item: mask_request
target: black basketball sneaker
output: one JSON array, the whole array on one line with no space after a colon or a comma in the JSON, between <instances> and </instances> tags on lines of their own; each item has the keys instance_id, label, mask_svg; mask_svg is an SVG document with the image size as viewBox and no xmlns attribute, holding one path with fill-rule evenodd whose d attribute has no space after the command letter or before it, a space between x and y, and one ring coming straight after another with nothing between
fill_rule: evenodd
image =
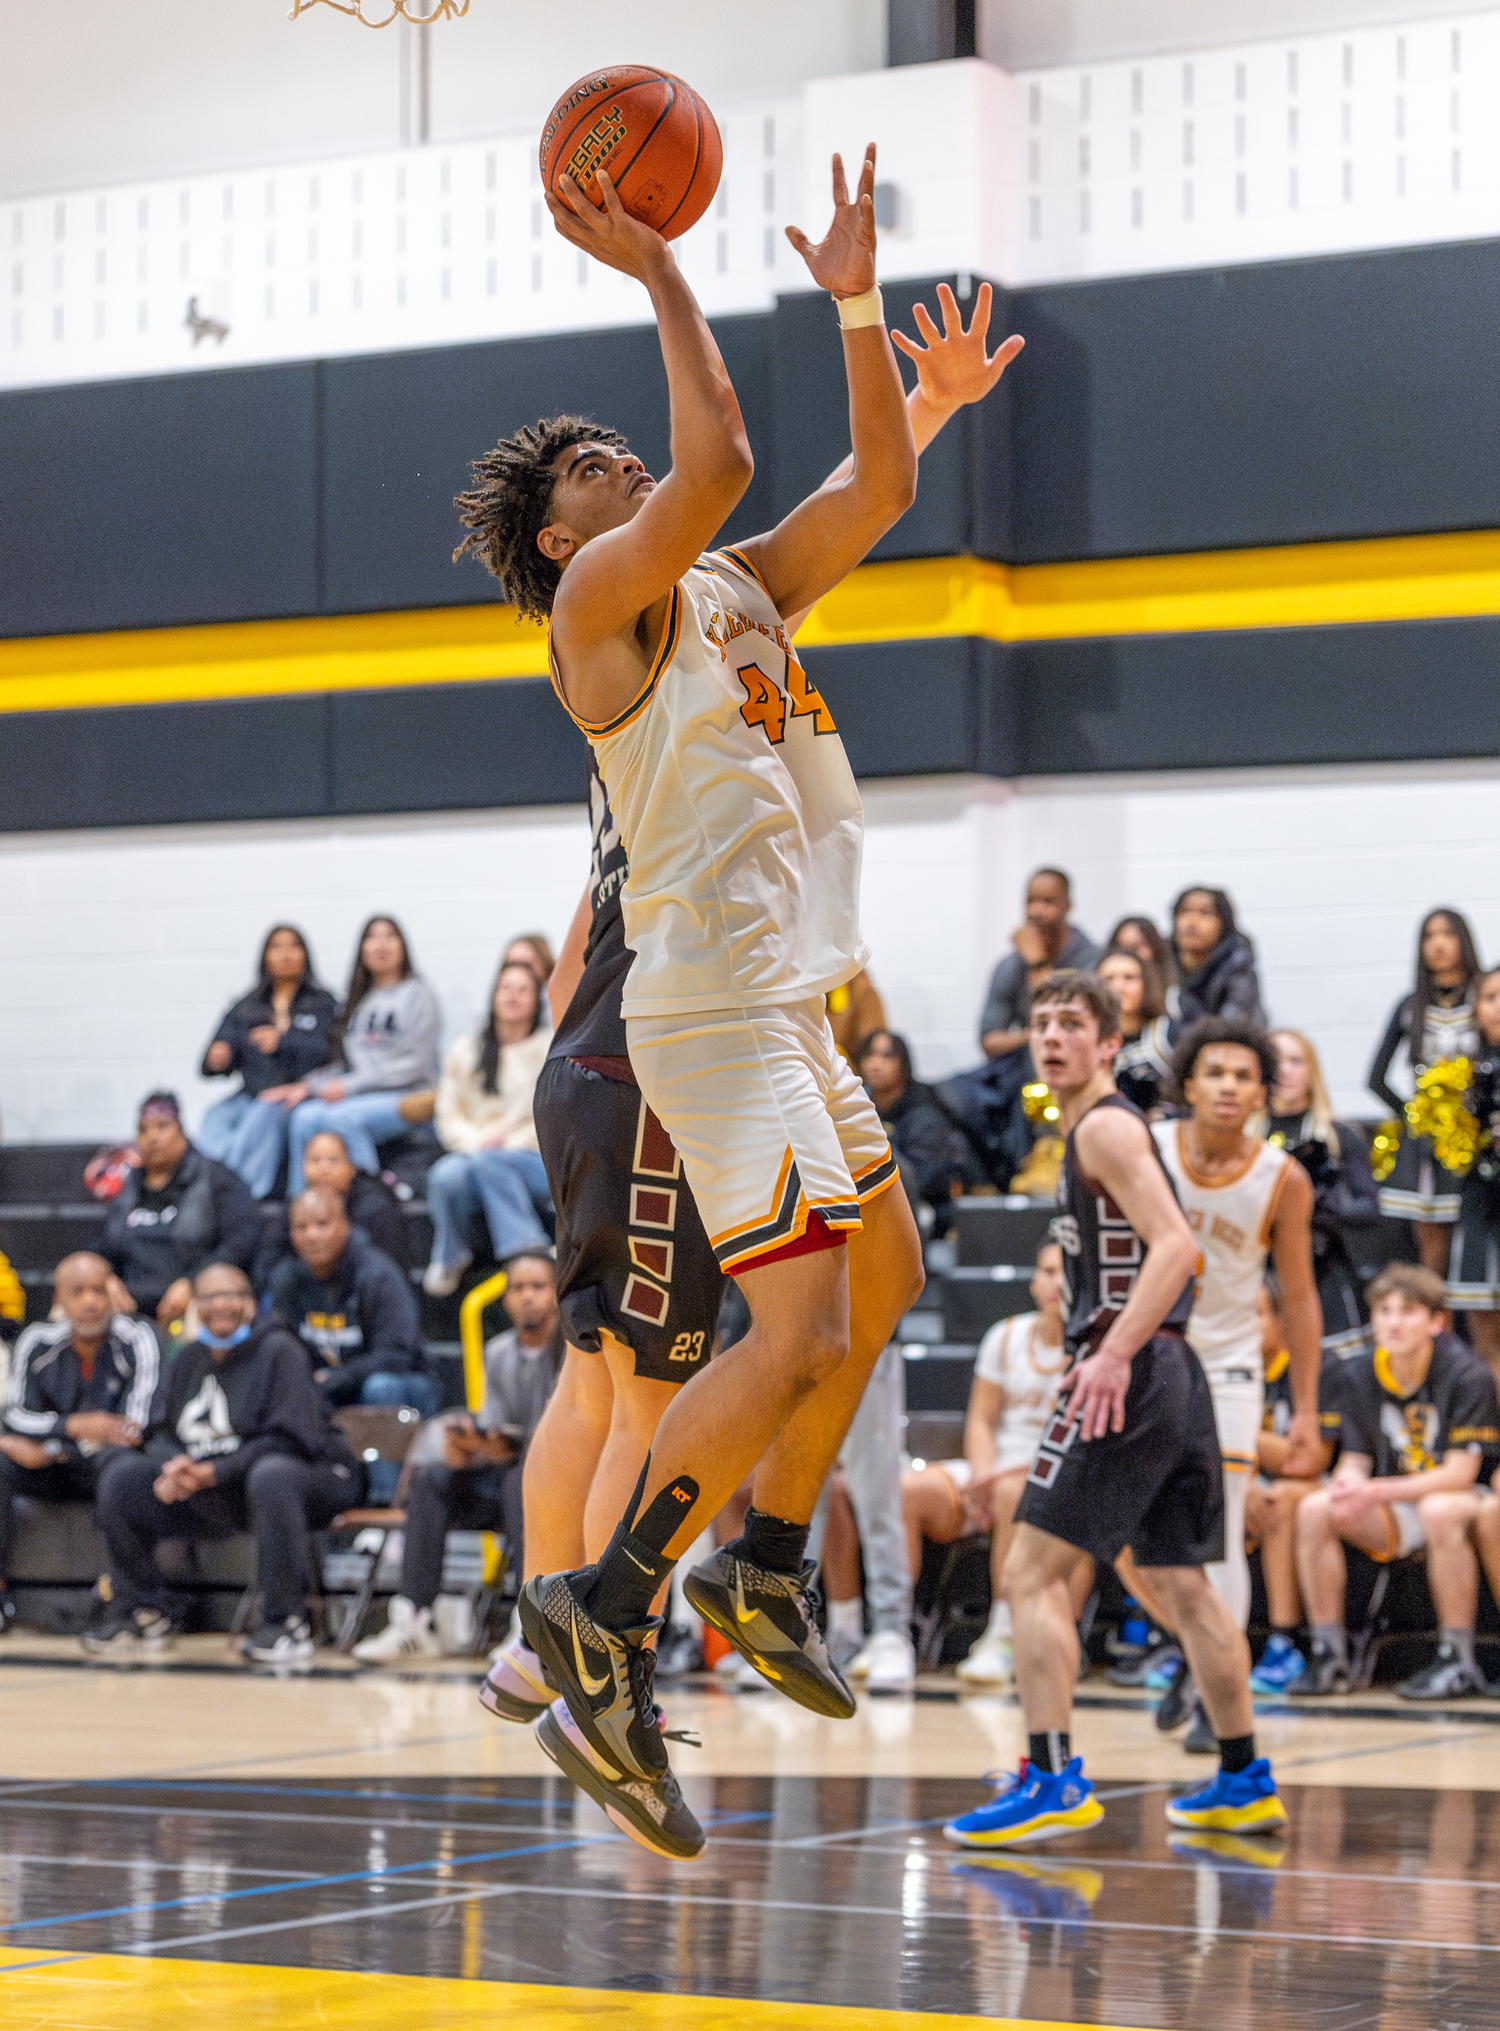
<instances>
[{"instance_id":1,"label":"black basketball sneaker","mask_svg":"<svg viewBox=\"0 0 1500 2031\"><path fill-rule=\"evenodd\" d=\"M519 1608L523 1635L546 1673L554 1679L581 1733L610 1770L654 1784L668 1774L668 1760L651 1695L656 1656L644 1640L663 1625L658 1616L622 1633L608 1630L594 1620L581 1599L581 1590L593 1577L594 1567L536 1577L522 1587Z\"/></svg>"},{"instance_id":2,"label":"black basketball sneaker","mask_svg":"<svg viewBox=\"0 0 1500 2031\"><path fill-rule=\"evenodd\" d=\"M683 1578L685 1598L769 1683L809 1710L833 1718L851 1718L857 1710L855 1698L831 1659L817 1623L816 1565L807 1560L796 1575L773 1572L749 1561L734 1545L723 1547Z\"/></svg>"},{"instance_id":3,"label":"black basketball sneaker","mask_svg":"<svg viewBox=\"0 0 1500 2031\"><path fill-rule=\"evenodd\" d=\"M685 1802L670 1768L654 1780L619 1775L607 1768L573 1717L564 1699L558 1699L542 1713L533 1728L538 1743L563 1774L597 1803L616 1826L649 1851L675 1859L694 1859L705 1846L705 1833Z\"/></svg>"}]
</instances>

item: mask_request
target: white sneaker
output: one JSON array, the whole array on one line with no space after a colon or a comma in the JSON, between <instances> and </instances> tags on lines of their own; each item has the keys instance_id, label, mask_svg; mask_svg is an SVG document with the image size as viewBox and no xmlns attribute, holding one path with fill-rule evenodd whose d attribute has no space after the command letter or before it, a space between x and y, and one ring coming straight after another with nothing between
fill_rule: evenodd
<instances>
[{"instance_id":1,"label":"white sneaker","mask_svg":"<svg viewBox=\"0 0 1500 2031\"><path fill-rule=\"evenodd\" d=\"M913 1687L916 1674L915 1652L911 1640L900 1631L886 1630L874 1633L849 1668L849 1675L862 1678L867 1692L873 1693L910 1691Z\"/></svg>"},{"instance_id":2,"label":"white sneaker","mask_svg":"<svg viewBox=\"0 0 1500 2031\"><path fill-rule=\"evenodd\" d=\"M1005 1686L1013 1683L1014 1677L1012 1642L1010 1637L996 1633L986 1633L975 1647L956 1667L956 1675L962 1682L972 1685Z\"/></svg>"},{"instance_id":3,"label":"white sneaker","mask_svg":"<svg viewBox=\"0 0 1500 2031\"><path fill-rule=\"evenodd\" d=\"M356 1645L352 1652L353 1658L366 1663L385 1663L418 1656L435 1657L443 1654L429 1608L416 1608L410 1600L396 1595L390 1604L386 1629Z\"/></svg>"},{"instance_id":4,"label":"white sneaker","mask_svg":"<svg viewBox=\"0 0 1500 2031\"><path fill-rule=\"evenodd\" d=\"M465 1272L472 1260L472 1254L466 1253L453 1263L448 1265L441 1264L435 1260L430 1261L423 1273L421 1281L423 1290L429 1295L440 1298L452 1295L456 1290Z\"/></svg>"}]
</instances>

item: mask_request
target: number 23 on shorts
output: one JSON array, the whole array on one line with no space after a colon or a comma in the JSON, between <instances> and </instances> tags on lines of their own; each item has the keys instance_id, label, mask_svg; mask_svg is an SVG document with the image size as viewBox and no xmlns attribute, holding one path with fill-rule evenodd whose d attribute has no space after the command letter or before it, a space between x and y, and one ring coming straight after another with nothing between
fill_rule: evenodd
<instances>
[{"instance_id":1,"label":"number 23 on shorts","mask_svg":"<svg viewBox=\"0 0 1500 2031\"><path fill-rule=\"evenodd\" d=\"M796 659L788 657L786 691L754 664L738 670L739 679L747 694L747 702L739 709L747 725L763 727L771 744L780 744L783 739L787 716L812 716L815 735L836 732L835 722L820 693L809 684L804 669Z\"/></svg>"}]
</instances>

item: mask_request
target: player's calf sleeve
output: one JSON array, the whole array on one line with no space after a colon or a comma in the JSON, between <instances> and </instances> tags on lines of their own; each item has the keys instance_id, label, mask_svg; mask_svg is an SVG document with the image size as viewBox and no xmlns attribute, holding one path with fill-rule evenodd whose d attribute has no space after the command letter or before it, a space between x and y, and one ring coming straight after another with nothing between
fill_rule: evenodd
<instances>
[{"instance_id":1,"label":"player's calf sleeve","mask_svg":"<svg viewBox=\"0 0 1500 2031\"><path fill-rule=\"evenodd\" d=\"M647 1620L654 1597L677 1562L666 1554L665 1547L675 1537L699 1498L699 1484L689 1476L679 1475L663 1488L640 1515L634 1514L643 1493L649 1462L649 1456L633 1499L598 1563L584 1601L599 1624L614 1630L636 1627Z\"/></svg>"}]
</instances>

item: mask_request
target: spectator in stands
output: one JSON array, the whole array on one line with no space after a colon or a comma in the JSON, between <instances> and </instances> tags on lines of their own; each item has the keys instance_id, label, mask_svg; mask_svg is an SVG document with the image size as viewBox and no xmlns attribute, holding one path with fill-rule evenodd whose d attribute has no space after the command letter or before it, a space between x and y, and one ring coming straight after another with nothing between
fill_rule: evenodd
<instances>
[{"instance_id":1,"label":"spectator in stands","mask_svg":"<svg viewBox=\"0 0 1500 2031\"><path fill-rule=\"evenodd\" d=\"M886 1029L877 1029L860 1045L856 1067L885 1125L903 1174L919 1196L932 1207L941 1228L948 1226L950 1203L972 1179L972 1171L962 1138L930 1089L915 1079L907 1040Z\"/></svg>"},{"instance_id":2,"label":"spectator in stands","mask_svg":"<svg viewBox=\"0 0 1500 2031\"><path fill-rule=\"evenodd\" d=\"M256 1199L268 1198L275 1188L286 1151L289 1095L310 1072L328 1062L337 1012L335 998L317 982L305 939L294 926L276 925L263 942L257 985L226 1013L204 1055L201 1070L205 1078L241 1074L241 1088L209 1109L199 1129L197 1147L241 1176Z\"/></svg>"},{"instance_id":3,"label":"spectator in stands","mask_svg":"<svg viewBox=\"0 0 1500 2031\"><path fill-rule=\"evenodd\" d=\"M1173 1024L1174 1038L1204 1015L1241 1016L1263 1028L1267 1022L1262 1007L1254 949L1249 939L1238 930L1232 903L1223 890L1195 886L1182 891L1173 906L1172 952L1177 976L1178 1008Z\"/></svg>"},{"instance_id":4,"label":"spectator in stands","mask_svg":"<svg viewBox=\"0 0 1500 2031\"><path fill-rule=\"evenodd\" d=\"M1369 1087L1399 1120L1405 1111L1402 1097L1388 1082L1388 1072L1399 1049L1405 1051L1414 1085L1426 1072L1443 1063L1474 1056L1480 1039L1473 1010L1481 968L1471 929L1460 912L1442 907L1428 913L1419 930L1414 989L1396 1005L1367 1077ZM1403 1132L1394 1170L1379 1192L1380 1210L1390 1217L1411 1220L1422 1264L1440 1276L1447 1270L1453 1227L1459 1216L1462 1179L1437 1163L1430 1140Z\"/></svg>"},{"instance_id":5,"label":"spectator in stands","mask_svg":"<svg viewBox=\"0 0 1500 2031\"><path fill-rule=\"evenodd\" d=\"M992 1605L989 1625L979 1642L958 1668L960 1679L971 1685L1009 1683L1013 1676L1010 1609L1002 1578L1015 1512L1038 1441L1052 1411L1058 1385L1068 1365L1063 1343L1065 1284L1062 1247L1049 1239L1038 1249L1030 1289L1037 1311L998 1322L984 1337L977 1356L967 1411L963 1459L910 1469L903 1479L903 1497L914 1573L920 1567L922 1540L945 1544L973 1531L991 1530ZM1081 1611L1092 1584L1092 1562L1081 1554L1071 1585L1075 1615Z\"/></svg>"},{"instance_id":6,"label":"spectator in stands","mask_svg":"<svg viewBox=\"0 0 1500 2031\"><path fill-rule=\"evenodd\" d=\"M243 1646L250 1659L279 1664L310 1659L313 1646L305 1611L309 1566L309 1534L360 1501L364 1474L313 1384L303 1348L277 1319L258 1318L249 1279L237 1266L217 1261L201 1269L193 1284L202 1331L169 1366L143 1452L116 1461L100 1486L96 1517L109 1549L110 1600L82 1639L90 1653L124 1657L163 1649L175 1634L171 1601L156 1563L156 1545L167 1538L216 1538L249 1530L256 1539L256 1579L263 1601L262 1624Z\"/></svg>"},{"instance_id":7,"label":"spectator in stands","mask_svg":"<svg viewBox=\"0 0 1500 2031\"><path fill-rule=\"evenodd\" d=\"M502 956L502 966L513 962L529 965L533 970L544 993L548 987L556 962L552 946L545 935L538 931L518 935L509 941Z\"/></svg>"},{"instance_id":8,"label":"spectator in stands","mask_svg":"<svg viewBox=\"0 0 1500 2031\"><path fill-rule=\"evenodd\" d=\"M846 1061L858 1068L858 1054L863 1043L877 1031L884 1031L886 1024L886 1015L880 995L867 971L861 969L844 985L828 992L825 998L827 1019L837 1048Z\"/></svg>"},{"instance_id":9,"label":"spectator in stands","mask_svg":"<svg viewBox=\"0 0 1500 2031\"><path fill-rule=\"evenodd\" d=\"M1488 1483L1500 1452L1500 1419L1494 1383L1487 1367L1447 1330L1442 1278L1412 1265L1396 1264L1374 1279L1368 1293L1377 1345L1371 1354L1355 1355L1341 1364L1341 1455L1330 1484L1303 1500L1297 1516L1297 1567L1313 1638L1305 1669L1288 1690L1300 1696L1319 1696L1351 1688L1345 1624L1346 1544L1353 1544L1380 1563L1422 1552L1442 1634L1435 1663L1397 1688L1406 1699L1455 1698L1485 1689L1474 1656L1475 1591L1467 1542L1476 1490Z\"/></svg>"},{"instance_id":10,"label":"spectator in stands","mask_svg":"<svg viewBox=\"0 0 1500 2031\"><path fill-rule=\"evenodd\" d=\"M553 1034L544 1021L541 987L530 965L503 960L492 990L487 1021L477 1035L459 1038L447 1053L437 1099L434 1126L446 1152L427 1175L427 1199L434 1230L432 1256L423 1277L424 1288L434 1297L452 1294L473 1257L476 1225L482 1217L497 1262L548 1247L552 1206L533 1118L533 1094Z\"/></svg>"},{"instance_id":11,"label":"spectator in stands","mask_svg":"<svg viewBox=\"0 0 1500 2031\"><path fill-rule=\"evenodd\" d=\"M0 1635L8 1628L14 1610L6 1590L16 1496L50 1502L93 1503L102 1472L121 1450L138 1447L149 1421L161 1360L156 1335L147 1323L112 1310L109 1264L96 1254L74 1253L58 1264L53 1281L53 1317L26 1327L16 1345L0 1415Z\"/></svg>"},{"instance_id":12,"label":"spectator in stands","mask_svg":"<svg viewBox=\"0 0 1500 2031\"><path fill-rule=\"evenodd\" d=\"M1013 936L1014 951L995 967L979 1024L985 1064L943 1082L941 1101L969 1141L977 1170L1001 1190L1028 1161L1034 1137L1021 1100L1022 1088L1033 1075L1027 1026L1032 989L1055 966L1093 967L1098 949L1068 919L1071 898L1069 878L1059 870L1044 868L1033 874L1026 889L1026 919Z\"/></svg>"},{"instance_id":13,"label":"spectator in stands","mask_svg":"<svg viewBox=\"0 0 1500 2031\"><path fill-rule=\"evenodd\" d=\"M1095 970L1114 990L1120 1005L1124 1042L1113 1063L1117 1089L1146 1113L1159 1106L1171 1082L1171 1039L1165 1004L1165 982L1153 958L1136 950L1121 947L1107 951Z\"/></svg>"},{"instance_id":14,"label":"spectator in stands","mask_svg":"<svg viewBox=\"0 0 1500 2031\"><path fill-rule=\"evenodd\" d=\"M191 1299L191 1279L207 1261L224 1259L248 1271L260 1242L260 1220L247 1186L233 1171L194 1148L183 1131L177 1097L169 1092L154 1092L141 1105L136 1138L141 1168L130 1170L110 1206L97 1250L115 1272L110 1295L117 1311L150 1313L164 1326L181 1319Z\"/></svg>"},{"instance_id":15,"label":"spectator in stands","mask_svg":"<svg viewBox=\"0 0 1500 2031\"><path fill-rule=\"evenodd\" d=\"M386 1629L356 1646L354 1655L363 1662L379 1663L440 1652L432 1611L440 1588L446 1535L452 1529L500 1531L505 1537L510 1571L524 1573L522 1478L526 1449L555 1386L565 1351L552 1261L544 1256L525 1254L512 1258L503 1302L512 1328L489 1341L484 1348L485 1396L477 1418L458 1411L445 1418L443 1463L415 1466L410 1479L400 1593L392 1599Z\"/></svg>"},{"instance_id":16,"label":"spectator in stands","mask_svg":"<svg viewBox=\"0 0 1500 2031\"><path fill-rule=\"evenodd\" d=\"M1027 882L1025 920L1012 936L1013 952L999 962L993 973L980 1023L980 1042L987 1057L993 1059L1027 1053L1028 1023L1032 988L1049 972L1063 968L1092 969L1099 955L1098 948L1069 919L1071 888L1069 875L1055 868L1038 869Z\"/></svg>"},{"instance_id":17,"label":"spectator in stands","mask_svg":"<svg viewBox=\"0 0 1500 2031\"><path fill-rule=\"evenodd\" d=\"M1271 1634L1250 1680L1253 1692L1281 1693L1300 1676L1304 1661L1295 1639L1304 1619L1296 1569L1296 1516L1303 1500L1318 1489L1338 1450L1342 1421L1339 1357L1325 1353L1319 1380L1319 1415L1322 1446L1318 1475L1308 1478L1287 1478L1284 1474L1291 1417L1290 1362L1274 1273L1269 1273L1259 1297L1265 1394L1262 1427L1257 1443L1258 1474L1251 1481L1246 1504L1246 1549L1259 1549Z\"/></svg>"},{"instance_id":18,"label":"spectator in stands","mask_svg":"<svg viewBox=\"0 0 1500 2031\"><path fill-rule=\"evenodd\" d=\"M313 1362L314 1380L331 1404L409 1404L429 1414L436 1404L429 1378L423 1373L417 1302L406 1275L362 1233L351 1226L343 1200L328 1187L303 1192L291 1205L289 1222L293 1254L277 1268L270 1286L271 1310L301 1340Z\"/></svg>"},{"instance_id":19,"label":"spectator in stands","mask_svg":"<svg viewBox=\"0 0 1500 2031\"><path fill-rule=\"evenodd\" d=\"M1171 983L1175 972L1171 948L1151 918L1141 915L1129 915L1120 919L1105 941L1103 951L1128 951L1154 964L1164 983ZM1170 1015L1172 1011L1169 1003L1166 1012Z\"/></svg>"},{"instance_id":20,"label":"spectator in stands","mask_svg":"<svg viewBox=\"0 0 1500 2031\"><path fill-rule=\"evenodd\" d=\"M398 1200L383 1179L356 1169L341 1135L327 1129L312 1138L304 1151L303 1164L308 1189L332 1189L343 1201L351 1225L363 1233L405 1273L409 1267L405 1222ZM285 1210L281 1210L266 1224L252 1277L257 1291L265 1291L280 1263L292 1253L288 1220Z\"/></svg>"},{"instance_id":21,"label":"spectator in stands","mask_svg":"<svg viewBox=\"0 0 1500 2031\"><path fill-rule=\"evenodd\" d=\"M1476 992L1476 1025L1481 1035L1468 1102L1481 1130L1477 1157L1462 1183L1459 1221L1448 1272L1448 1305L1464 1311L1474 1349L1500 1377L1500 969L1483 974Z\"/></svg>"},{"instance_id":22,"label":"spectator in stands","mask_svg":"<svg viewBox=\"0 0 1500 2031\"><path fill-rule=\"evenodd\" d=\"M1367 1316L1357 1264L1346 1233L1346 1222L1375 1218L1378 1204L1368 1145L1358 1125L1334 1119L1318 1055L1311 1041L1300 1032L1280 1028L1269 1037L1277 1056L1278 1069L1263 1133L1295 1156L1309 1172L1314 1188L1313 1238L1314 1262L1322 1313L1324 1354L1343 1356L1367 1345Z\"/></svg>"},{"instance_id":23,"label":"spectator in stands","mask_svg":"<svg viewBox=\"0 0 1500 2031\"><path fill-rule=\"evenodd\" d=\"M328 1063L286 1091L290 1107L288 1192L292 1196L304 1189L303 1153L312 1136L328 1127L339 1133L359 1169L375 1175L380 1169L376 1145L403 1132L410 1123L401 1102L436 1085L441 1017L434 993L415 971L404 934L393 919L382 915L370 918L361 932L356 958L342 1010L338 1038L344 1065Z\"/></svg>"}]
</instances>

